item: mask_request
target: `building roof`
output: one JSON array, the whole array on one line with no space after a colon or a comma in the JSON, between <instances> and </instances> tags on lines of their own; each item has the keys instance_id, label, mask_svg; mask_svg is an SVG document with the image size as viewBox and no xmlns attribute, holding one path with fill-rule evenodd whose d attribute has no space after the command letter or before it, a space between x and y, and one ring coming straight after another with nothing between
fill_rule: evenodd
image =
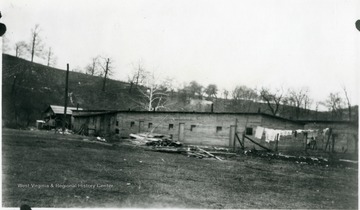
<instances>
[{"instance_id":1,"label":"building roof","mask_svg":"<svg viewBox=\"0 0 360 210\"><path fill-rule=\"evenodd\" d=\"M49 106L54 113L55 114L64 114L64 106L51 105ZM71 115L72 115L72 112L73 110L77 110L77 107L67 107L66 114ZM82 108L78 108L78 110L83 110Z\"/></svg>"},{"instance_id":2,"label":"building roof","mask_svg":"<svg viewBox=\"0 0 360 210\"><path fill-rule=\"evenodd\" d=\"M252 112L198 112L192 111L194 112L188 111L155 111L157 112L151 111L139 111L119 110L110 110L101 112L100 110L78 110L74 115L74 117L85 117L102 115L120 113L132 113L137 114L135 113L142 114L154 114L152 113L161 114L189 114L214 115L259 115L267 117L285 121L302 124L306 124L305 123L294 120L289 119L264 113Z\"/></svg>"},{"instance_id":3,"label":"building roof","mask_svg":"<svg viewBox=\"0 0 360 210\"><path fill-rule=\"evenodd\" d=\"M140 111L118 110L88 110L78 109L80 110L75 110L74 117L86 117L111 114L122 113L131 113L148 114L152 113L165 114L195 114L216 115L259 115L264 116L270 118L286 121L300 124L319 123L332 123L349 124L353 124L357 125L359 123L357 122L344 121L324 120L297 120L289 119L277 116L274 116L266 113L252 112L198 112L192 111L194 112L188 111L155 111L157 112L149 111Z\"/></svg>"},{"instance_id":4,"label":"building roof","mask_svg":"<svg viewBox=\"0 0 360 210\"><path fill-rule=\"evenodd\" d=\"M349 125L358 126L358 121L352 121L336 120L298 120L298 122L301 122L305 124L315 124L319 123L330 124L344 124Z\"/></svg>"}]
</instances>

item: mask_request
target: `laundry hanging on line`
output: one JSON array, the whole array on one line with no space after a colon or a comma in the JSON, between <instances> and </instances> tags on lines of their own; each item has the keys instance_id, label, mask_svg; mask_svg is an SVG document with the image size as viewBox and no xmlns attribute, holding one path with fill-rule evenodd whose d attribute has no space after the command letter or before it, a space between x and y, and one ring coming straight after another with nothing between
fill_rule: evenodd
<instances>
[{"instance_id":1,"label":"laundry hanging on line","mask_svg":"<svg viewBox=\"0 0 360 210\"><path fill-rule=\"evenodd\" d=\"M255 133L255 138L261 139L264 132L265 132L265 141L268 142L278 140L280 140L280 137L283 136L287 136L292 135L293 131L291 130L284 130L274 129L266 128L259 126L257 126Z\"/></svg>"},{"instance_id":2,"label":"laundry hanging on line","mask_svg":"<svg viewBox=\"0 0 360 210\"><path fill-rule=\"evenodd\" d=\"M319 130L318 129L312 130L314 129L305 129L289 130L273 129L269 128L265 128L261 126L257 126L255 132L255 138L261 139L264 133L265 133L265 141L269 143L269 142L277 140L279 141L282 135L283 136L290 136L294 134L296 138L296 136L301 133L305 134L306 132L308 140L309 139L316 140L319 134ZM326 128L322 130L322 133L325 135L324 133L328 133L329 129L330 128Z\"/></svg>"},{"instance_id":3,"label":"laundry hanging on line","mask_svg":"<svg viewBox=\"0 0 360 210\"><path fill-rule=\"evenodd\" d=\"M330 130L329 128L325 128L324 130L323 128L322 135L325 136L326 136Z\"/></svg>"},{"instance_id":4,"label":"laundry hanging on line","mask_svg":"<svg viewBox=\"0 0 360 210\"><path fill-rule=\"evenodd\" d=\"M265 128L264 131L265 129L265 140L266 142L275 141L276 136L277 134L276 130L272 129Z\"/></svg>"},{"instance_id":5,"label":"laundry hanging on line","mask_svg":"<svg viewBox=\"0 0 360 210\"><path fill-rule=\"evenodd\" d=\"M255 133L255 138L261 139L264 131L264 127L258 126L257 127Z\"/></svg>"},{"instance_id":6,"label":"laundry hanging on line","mask_svg":"<svg viewBox=\"0 0 360 210\"><path fill-rule=\"evenodd\" d=\"M313 130L311 129L307 129L305 130L298 130L297 129L298 133L302 133L307 135L307 139L316 140L316 138L317 138L319 134L319 130L317 129ZM323 134L323 131L322 132Z\"/></svg>"}]
</instances>

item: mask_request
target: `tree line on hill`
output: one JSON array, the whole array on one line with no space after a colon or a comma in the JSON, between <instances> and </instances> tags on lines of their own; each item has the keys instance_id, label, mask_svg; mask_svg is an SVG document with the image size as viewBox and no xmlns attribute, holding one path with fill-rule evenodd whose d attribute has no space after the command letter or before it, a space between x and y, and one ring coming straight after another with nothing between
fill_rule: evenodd
<instances>
[{"instance_id":1,"label":"tree line on hill","mask_svg":"<svg viewBox=\"0 0 360 210\"><path fill-rule=\"evenodd\" d=\"M52 46L46 46L41 34L42 28L41 30L40 25L36 24L31 30L30 37L28 41L17 41L14 45L13 47L9 46L9 41L6 35L6 33L3 37L3 52L5 53L9 53L12 49L14 52L15 57L22 58L28 58L33 63L35 58L40 59L40 61L45 62L48 67L53 66L55 65L57 61L57 57L56 57Z\"/></svg>"},{"instance_id":2,"label":"tree line on hill","mask_svg":"<svg viewBox=\"0 0 360 210\"><path fill-rule=\"evenodd\" d=\"M244 85L236 86L233 90L219 89L215 83L204 86L195 81L176 86L173 79L169 78L161 79L152 72L148 71L140 61L135 65L126 82L118 81L110 79L114 71L113 58L98 55L90 59L84 70L78 69L70 74L69 85L69 94L70 106L80 104L82 108L91 109L122 109L156 111L210 111L211 103L215 111L232 112L261 112L283 117L299 120L303 119L324 120L347 120L356 121L358 117L358 106L352 106L346 87L342 86L342 92L330 93L325 101L317 102L310 98L310 90L306 88L294 89L277 89L273 90L267 87L262 87L258 89L248 87ZM37 119L41 119L41 112L50 104L62 105L64 98L64 71L50 67L56 64L56 57L51 46L45 50L45 44L41 37L39 24L31 30L29 42L22 41L16 42L13 48L15 56L3 55L3 121L7 125L13 127L30 125ZM3 51L9 52L10 48L6 37L3 37ZM34 63L34 58L42 59L46 65ZM319 112L319 106L325 106L329 112Z\"/></svg>"},{"instance_id":3,"label":"tree line on hill","mask_svg":"<svg viewBox=\"0 0 360 210\"><path fill-rule=\"evenodd\" d=\"M211 102L216 112L261 112L292 119L341 120L357 120L358 113L357 106L346 110L344 99L340 97L339 93L331 93L328 100L322 103L328 106L330 112L322 112L310 109L311 100L309 100L308 89L292 90L285 92L281 90L272 91L265 88L258 90L249 88L245 86L238 86L231 91L219 91L216 85L212 84L205 87L194 80L180 87L174 87L172 79L157 79L155 74L146 71L143 67L135 69L129 77L129 81L125 82L109 79L105 90L103 90L103 77L71 71L69 78L69 106L75 106L79 104L81 108L103 110L136 110L159 111L211 111L209 103L205 103L205 110L193 104L192 101L204 102ZM11 55L3 54L3 82L2 86L3 102L3 125L10 127L25 127L34 124L36 119L42 119L42 113L49 104L62 105L64 100L65 71L28 61Z\"/></svg>"}]
</instances>

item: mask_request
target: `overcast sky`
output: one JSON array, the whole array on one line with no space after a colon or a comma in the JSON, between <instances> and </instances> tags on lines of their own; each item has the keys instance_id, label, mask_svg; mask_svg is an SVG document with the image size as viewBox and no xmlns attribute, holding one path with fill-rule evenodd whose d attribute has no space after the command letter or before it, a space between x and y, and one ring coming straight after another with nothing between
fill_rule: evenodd
<instances>
[{"instance_id":1,"label":"overcast sky","mask_svg":"<svg viewBox=\"0 0 360 210\"><path fill-rule=\"evenodd\" d=\"M264 86L274 88L294 88L309 87L313 99L317 101L325 100L330 92L342 92L341 86L345 85L349 92L353 104L358 104L360 59L360 32L355 29L355 21L360 18L360 1L356 0L223 0L106 0L61 0L56 1L40 0L1 0L0 6L3 17L0 21L7 25L7 37L12 48L16 41L29 41L31 28L39 23L41 30L40 35L46 45L52 47L58 59L56 68L66 69L66 63L70 63L70 68L84 68L97 54L114 58L114 79L126 80L132 69L132 64L142 61L146 69L153 71L157 74L174 78L180 83L195 80L205 86L211 83L217 84L219 88L231 90L237 85L245 85L252 88ZM9 54L15 54L13 48ZM36 58L34 62L43 62Z\"/></svg>"}]
</instances>

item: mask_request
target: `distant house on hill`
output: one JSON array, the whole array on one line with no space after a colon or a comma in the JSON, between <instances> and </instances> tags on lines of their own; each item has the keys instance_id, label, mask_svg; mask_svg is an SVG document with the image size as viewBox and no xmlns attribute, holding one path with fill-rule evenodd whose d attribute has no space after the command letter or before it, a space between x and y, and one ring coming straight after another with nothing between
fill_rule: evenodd
<instances>
[{"instance_id":1,"label":"distant house on hill","mask_svg":"<svg viewBox=\"0 0 360 210\"><path fill-rule=\"evenodd\" d=\"M201 112L211 111L211 107L213 103L214 102L206 100L198 99L190 99L188 107L191 110Z\"/></svg>"},{"instance_id":2,"label":"distant house on hill","mask_svg":"<svg viewBox=\"0 0 360 210\"><path fill-rule=\"evenodd\" d=\"M61 127L62 125L64 113L64 106L51 105L50 104L44 112L44 115L45 127L50 128L54 128ZM73 110L83 110L82 108L74 107L67 107L66 116L66 120L65 124L67 128L71 128L73 123Z\"/></svg>"}]
</instances>

